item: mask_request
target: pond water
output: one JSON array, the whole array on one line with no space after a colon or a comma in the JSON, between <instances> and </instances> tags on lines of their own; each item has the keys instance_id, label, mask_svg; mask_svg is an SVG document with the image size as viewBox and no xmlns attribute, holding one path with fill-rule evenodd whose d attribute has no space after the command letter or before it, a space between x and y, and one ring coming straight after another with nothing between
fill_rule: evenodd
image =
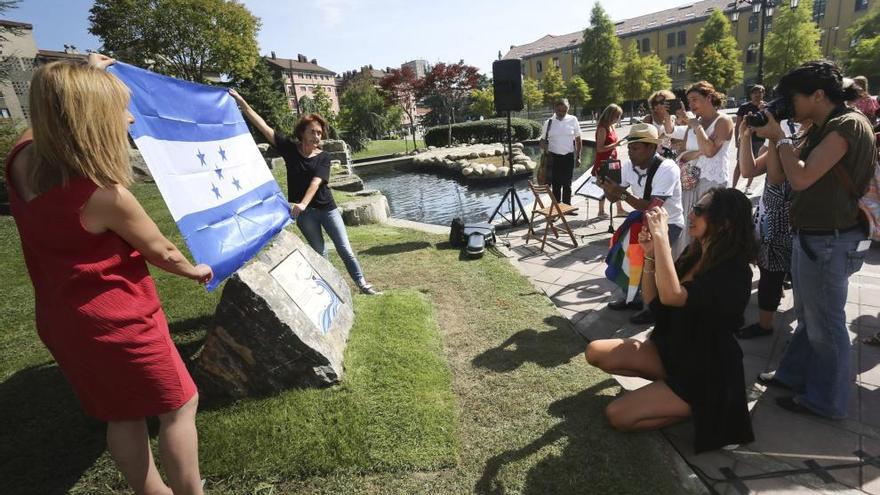
<instances>
[{"instance_id":1,"label":"pond water","mask_svg":"<svg viewBox=\"0 0 880 495\"><path fill-rule=\"evenodd\" d=\"M444 175L441 171L427 170L409 164L405 165L382 165L356 169L355 173L361 177L367 189L380 190L388 199L392 217L426 223L448 226L453 218L460 217L467 223L487 221L501 200L509 185L508 179L489 184L467 183L451 175ZM592 143L585 142L582 151L581 166L574 170L574 178L579 177L592 166L595 150ZM528 175L515 180L515 188L525 208L534 200L527 183ZM538 162L540 151L537 145L526 144L524 152ZM510 218L509 203L500 211Z\"/></svg>"}]
</instances>

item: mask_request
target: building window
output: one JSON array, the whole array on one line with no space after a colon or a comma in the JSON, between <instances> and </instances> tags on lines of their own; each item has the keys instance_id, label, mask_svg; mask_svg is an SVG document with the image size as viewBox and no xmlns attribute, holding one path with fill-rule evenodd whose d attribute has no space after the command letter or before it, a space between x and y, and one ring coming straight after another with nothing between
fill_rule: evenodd
<instances>
[{"instance_id":1,"label":"building window","mask_svg":"<svg viewBox=\"0 0 880 495\"><path fill-rule=\"evenodd\" d=\"M558 69L560 68L560 62L558 57L554 57L553 59L553 63L555 68Z\"/></svg>"},{"instance_id":2,"label":"building window","mask_svg":"<svg viewBox=\"0 0 880 495\"><path fill-rule=\"evenodd\" d=\"M683 54L678 56L677 73L680 74L684 73L686 70L686 58Z\"/></svg>"},{"instance_id":3,"label":"building window","mask_svg":"<svg viewBox=\"0 0 880 495\"><path fill-rule=\"evenodd\" d=\"M674 48L676 43L676 34L674 33L668 33L667 36L667 48Z\"/></svg>"},{"instance_id":4,"label":"building window","mask_svg":"<svg viewBox=\"0 0 880 495\"><path fill-rule=\"evenodd\" d=\"M746 50L746 64L752 64L757 61L758 47L755 43L751 43Z\"/></svg>"},{"instance_id":5,"label":"building window","mask_svg":"<svg viewBox=\"0 0 880 495\"><path fill-rule=\"evenodd\" d=\"M859 11L864 10L868 8L868 0L856 0L855 3L855 11Z\"/></svg>"},{"instance_id":6,"label":"building window","mask_svg":"<svg viewBox=\"0 0 880 495\"><path fill-rule=\"evenodd\" d=\"M755 13L754 13L749 17L748 24L748 32L754 32L758 30L759 20L759 14Z\"/></svg>"},{"instance_id":7,"label":"building window","mask_svg":"<svg viewBox=\"0 0 880 495\"><path fill-rule=\"evenodd\" d=\"M678 41L678 46L682 46L686 45L687 40L686 31L679 31L677 35Z\"/></svg>"},{"instance_id":8,"label":"building window","mask_svg":"<svg viewBox=\"0 0 880 495\"><path fill-rule=\"evenodd\" d=\"M765 16L765 21L764 23L765 27L765 31L769 31L772 30L772 22L773 18L768 16Z\"/></svg>"},{"instance_id":9,"label":"building window","mask_svg":"<svg viewBox=\"0 0 880 495\"><path fill-rule=\"evenodd\" d=\"M669 56L666 61L667 71L668 75L672 76L673 74L673 70L675 66L675 61L674 57Z\"/></svg>"},{"instance_id":10,"label":"building window","mask_svg":"<svg viewBox=\"0 0 880 495\"><path fill-rule=\"evenodd\" d=\"M819 23L824 18L826 9L827 0L815 0L813 7L813 18L814 22Z\"/></svg>"},{"instance_id":11,"label":"building window","mask_svg":"<svg viewBox=\"0 0 880 495\"><path fill-rule=\"evenodd\" d=\"M649 52L650 50L650 39L645 37L642 41L642 51L645 52Z\"/></svg>"},{"instance_id":12,"label":"building window","mask_svg":"<svg viewBox=\"0 0 880 495\"><path fill-rule=\"evenodd\" d=\"M536 64L536 69L537 73L541 73L543 69L543 66L541 61L537 61Z\"/></svg>"},{"instance_id":13,"label":"building window","mask_svg":"<svg viewBox=\"0 0 880 495\"><path fill-rule=\"evenodd\" d=\"M573 68L575 70L577 70L580 64L580 53L581 52L577 51L572 54L572 58Z\"/></svg>"},{"instance_id":14,"label":"building window","mask_svg":"<svg viewBox=\"0 0 880 495\"><path fill-rule=\"evenodd\" d=\"M521 66L521 72L524 77L526 74L526 63L522 63Z\"/></svg>"},{"instance_id":15,"label":"building window","mask_svg":"<svg viewBox=\"0 0 880 495\"><path fill-rule=\"evenodd\" d=\"M9 109L5 108L0 108L0 118L4 118L8 119L12 117L11 116Z\"/></svg>"}]
</instances>

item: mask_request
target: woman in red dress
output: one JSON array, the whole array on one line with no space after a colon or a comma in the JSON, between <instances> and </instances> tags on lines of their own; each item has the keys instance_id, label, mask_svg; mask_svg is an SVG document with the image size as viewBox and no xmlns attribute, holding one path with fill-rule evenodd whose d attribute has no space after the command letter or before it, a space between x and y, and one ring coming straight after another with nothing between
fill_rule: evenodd
<instances>
[{"instance_id":1,"label":"woman in red dress","mask_svg":"<svg viewBox=\"0 0 880 495\"><path fill-rule=\"evenodd\" d=\"M10 152L6 169L12 215L16 221L27 268L34 287L36 327L40 338L51 352L87 414L107 422L107 440L110 453L133 490L139 494L201 494L196 425L197 389L172 341L146 261L166 271L204 283L212 278L212 269L205 265L193 266L159 230L127 188L131 171L128 156L127 126L134 120L127 110L129 94L123 83L103 70L114 60L92 53L88 65L55 62L38 69L30 84L30 108L33 126ZM153 461L145 417L159 416L160 456L170 487L163 481Z\"/></svg>"},{"instance_id":2,"label":"woman in red dress","mask_svg":"<svg viewBox=\"0 0 880 495\"><path fill-rule=\"evenodd\" d=\"M623 113L621 107L615 104L612 104L605 108L601 115L597 124L596 133L596 151L594 163L591 173L593 176L597 176L601 162L608 159L617 159L617 149L618 139L614 127L619 121ZM599 201L599 211L598 218L606 218L609 216L605 212L605 199ZM618 216L625 216L627 212L622 209L621 203L619 200L616 204Z\"/></svg>"}]
</instances>

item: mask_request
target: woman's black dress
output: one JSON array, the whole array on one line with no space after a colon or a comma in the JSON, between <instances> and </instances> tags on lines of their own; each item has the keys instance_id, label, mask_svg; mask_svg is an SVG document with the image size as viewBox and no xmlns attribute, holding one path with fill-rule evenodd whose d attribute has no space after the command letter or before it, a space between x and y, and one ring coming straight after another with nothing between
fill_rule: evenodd
<instances>
[{"instance_id":1,"label":"woman's black dress","mask_svg":"<svg viewBox=\"0 0 880 495\"><path fill-rule=\"evenodd\" d=\"M649 339L656 345L667 376L667 383L674 392L691 406L695 429L695 451L699 452L716 449L729 444L744 444L754 440L746 397L742 353L733 332L741 326L742 316L750 298L752 273L748 264L742 261L728 260L696 276L694 280L682 283L688 294L685 307L664 306L657 296L649 305L656 316L656 325Z\"/></svg>"}]
</instances>

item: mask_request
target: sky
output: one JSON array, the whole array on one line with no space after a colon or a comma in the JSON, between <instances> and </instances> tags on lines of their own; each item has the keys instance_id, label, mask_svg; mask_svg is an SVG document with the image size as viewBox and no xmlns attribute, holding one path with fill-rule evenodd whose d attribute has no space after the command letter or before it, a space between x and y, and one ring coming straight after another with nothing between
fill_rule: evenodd
<instances>
[{"instance_id":1,"label":"sky","mask_svg":"<svg viewBox=\"0 0 880 495\"><path fill-rule=\"evenodd\" d=\"M549 34L560 35L582 30L588 26L593 0L298 0L243 0L244 5L263 22L257 37L261 54L266 55L271 51L284 58L295 58L299 53L318 60L319 65L338 73L372 64L374 68L397 67L408 60L423 59L430 63L466 61L488 75L499 51L506 53L510 46L529 43ZM17 9L5 13L5 19L31 23L38 49L61 50L66 43L74 45L81 51L100 48L100 40L88 33L88 11L94 2L90 0L23 0ZM687 0L642 0L606 1L602 5L615 21L689 3Z\"/></svg>"}]
</instances>

